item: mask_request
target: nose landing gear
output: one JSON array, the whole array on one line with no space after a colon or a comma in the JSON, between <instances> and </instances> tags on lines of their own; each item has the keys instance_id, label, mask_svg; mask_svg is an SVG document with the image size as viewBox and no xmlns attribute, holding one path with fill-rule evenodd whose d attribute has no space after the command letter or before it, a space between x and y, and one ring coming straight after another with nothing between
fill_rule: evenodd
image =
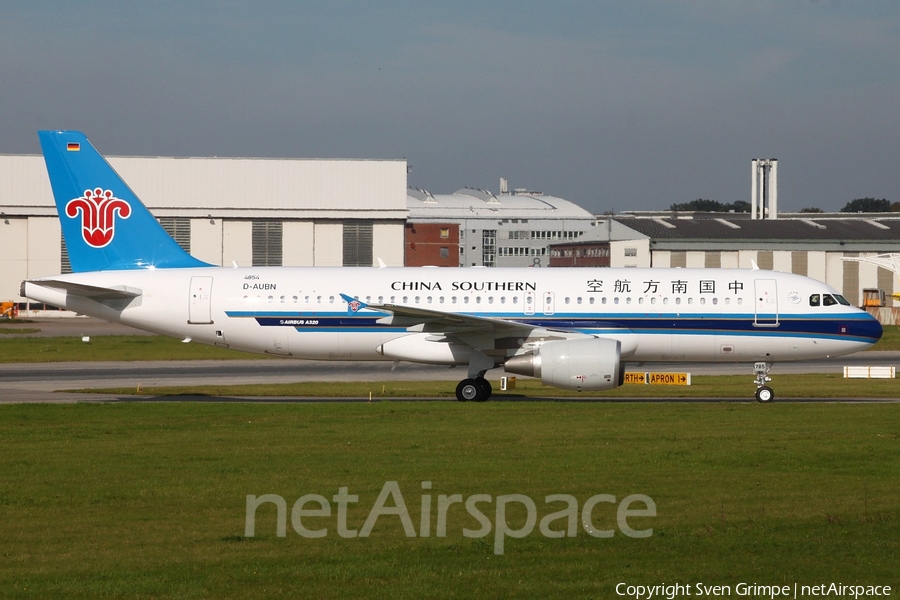
<instances>
[{"instance_id":1,"label":"nose landing gear","mask_svg":"<svg viewBox=\"0 0 900 600\"><path fill-rule=\"evenodd\" d=\"M769 371L772 367L772 363L760 362L754 363L755 382L757 386L755 397L758 402L767 403L774 400L774 392L771 387L765 385L772 380L768 375Z\"/></svg>"}]
</instances>

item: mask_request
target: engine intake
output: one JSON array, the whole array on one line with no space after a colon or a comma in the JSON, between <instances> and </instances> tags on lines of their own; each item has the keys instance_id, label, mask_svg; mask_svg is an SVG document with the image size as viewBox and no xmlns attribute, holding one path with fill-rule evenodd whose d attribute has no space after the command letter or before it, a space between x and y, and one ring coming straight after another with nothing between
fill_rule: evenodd
<instances>
[{"instance_id":1,"label":"engine intake","mask_svg":"<svg viewBox=\"0 0 900 600\"><path fill-rule=\"evenodd\" d=\"M612 389L621 385L624 381L624 369L620 361L621 343L617 340L606 338L585 338L547 342L532 352L510 358L505 364L505 370L510 373L540 378L543 384L566 389L587 390L601 390Z\"/></svg>"}]
</instances>

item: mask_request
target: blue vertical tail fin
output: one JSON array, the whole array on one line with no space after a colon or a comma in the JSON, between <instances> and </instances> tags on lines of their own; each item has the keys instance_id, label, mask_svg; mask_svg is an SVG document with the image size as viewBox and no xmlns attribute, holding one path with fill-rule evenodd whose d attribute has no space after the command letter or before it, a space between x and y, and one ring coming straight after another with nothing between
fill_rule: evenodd
<instances>
[{"instance_id":1,"label":"blue vertical tail fin","mask_svg":"<svg viewBox=\"0 0 900 600\"><path fill-rule=\"evenodd\" d=\"M82 133L74 131L40 131L38 133L73 272L154 268L174 268L211 266L187 254L167 233L134 193Z\"/></svg>"}]
</instances>

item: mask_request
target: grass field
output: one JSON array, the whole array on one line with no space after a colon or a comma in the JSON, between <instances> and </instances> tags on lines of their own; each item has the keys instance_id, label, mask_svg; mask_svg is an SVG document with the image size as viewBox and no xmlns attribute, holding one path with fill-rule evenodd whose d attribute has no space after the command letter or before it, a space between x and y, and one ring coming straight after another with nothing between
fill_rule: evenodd
<instances>
[{"instance_id":1,"label":"grass field","mask_svg":"<svg viewBox=\"0 0 900 600\"><path fill-rule=\"evenodd\" d=\"M183 343L179 340L163 336L94 336L89 343L82 342L80 337L37 338L31 337L12 337L12 330L0 320L0 333L7 333L0 338L0 363L28 362L105 361L126 360L185 360L208 359L264 358L270 357L192 343ZM889 326L884 328L884 336L871 350L900 350L900 327Z\"/></svg>"},{"instance_id":2,"label":"grass field","mask_svg":"<svg viewBox=\"0 0 900 600\"><path fill-rule=\"evenodd\" d=\"M900 585L900 519L897 496L900 485L900 405L491 403L484 404L386 402L370 404L253 404L135 403L92 405L0 405L0 515L0 596L12 598L456 597L615 597L616 583L809 584L827 583ZM576 536L552 540L535 531L521 539L507 538L502 556L494 553L494 533L480 538L463 537L462 528L478 529L479 523L457 503L448 512L446 537L435 537L435 507L440 494L526 495L536 502L538 520L563 506L544 504L549 494L571 494L581 505L594 494L647 495L656 503L657 516L631 517L629 526L653 530L651 537L635 540L616 529L615 504L599 503L592 514L597 527L616 530L610 539L590 537L579 524ZM360 499L347 510L347 527L360 529L386 481L397 481L418 531L422 494L432 495L431 537L406 537L398 516L380 516L370 537L342 538L336 534L336 517L304 517L305 527L329 529L322 539L303 538L291 528L290 507L302 494L319 494L330 500L344 485ZM289 512L286 537L277 537L274 506L259 508L254 538L244 538L246 495L282 495ZM513 529L525 526L525 508L512 504L506 520ZM480 509L495 522L493 499Z\"/></svg>"}]
</instances>

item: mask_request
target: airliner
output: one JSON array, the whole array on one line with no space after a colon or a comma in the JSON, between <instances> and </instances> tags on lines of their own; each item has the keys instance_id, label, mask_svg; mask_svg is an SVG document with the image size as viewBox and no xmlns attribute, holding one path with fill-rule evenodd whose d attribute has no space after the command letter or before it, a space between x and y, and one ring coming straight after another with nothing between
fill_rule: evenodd
<instances>
[{"instance_id":1,"label":"airliner","mask_svg":"<svg viewBox=\"0 0 900 600\"><path fill-rule=\"evenodd\" d=\"M586 391L613 389L623 383L626 362L664 361L753 362L757 401L774 400L768 373L773 363L839 356L868 348L882 336L882 327L874 317L854 307L829 285L804 276L756 269L610 268L361 268L213 266L184 252L82 133L73 131L40 131L39 136L73 272L23 281L22 296L89 316L203 344L302 359L354 361L401 361L466 367L467 375L455 388L459 401L485 401L493 391L484 373L500 365L509 373L533 377L550 386Z\"/></svg>"}]
</instances>

